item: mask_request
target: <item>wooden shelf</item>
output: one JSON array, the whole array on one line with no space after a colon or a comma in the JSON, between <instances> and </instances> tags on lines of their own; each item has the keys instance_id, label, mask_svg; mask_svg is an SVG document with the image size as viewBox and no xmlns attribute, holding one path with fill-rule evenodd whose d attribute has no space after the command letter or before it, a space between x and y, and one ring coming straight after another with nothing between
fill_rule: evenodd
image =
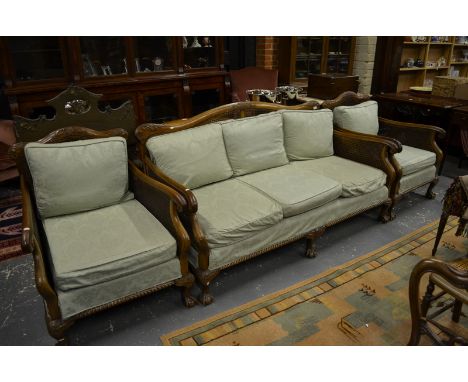
<instances>
[{"instance_id":1,"label":"wooden shelf","mask_svg":"<svg viewBox=\"0 0 468 382\"><path fill-rule=\"evenodd\" d=\"M448 66L440 66L438 67L425 67L426 70L440 70L447 69L450 67Z\"/></svg>"},{"instance_id":2,"label":"wooden shelf","mask_svg":"<svg viewBox=\"0 0 468 382\"><path fill-rule=\"evenodd\" d=\"M405 42L402 44L407 45L426 45L429 43L427 42Z\"/></svg>"},{"instance_id":3,"label":"wooden shelf","mask_svg":"<svg viewBox=\"0 0 468 382\"><path fill-rule=\"evenodd\" d=\"M468 63L468 61L459 61L457 62L452 62L449 64L454 65L467 65Z\"/></svg>"},{"instance_id":4,"label":"wooden shelf","mask_svg":"<svg viewBox=\"0 0 468 382\"><path fill-rule=\"evenodd\" d=\"M427 69L424 67L411 67L409 68L400 68L400 71L404 72L411 71L419 71Z\"/></svg>"},{"instance_id":5,"label":"wooden shelf","mask_svg":"<svg viewBox=\"0 0 468 382\"><path fill-rule=\"evenodd\" d=\"M449 46L454 45L450 42L430 42L430 45L434 45Z\"/></svg>"},{"instance_id":6,"label":"wooden shelf","mask_svg":"<svg viewBox=\"0 0 468 382\"><path fill-rule=\"evenodd\" d=\"M468 48L468 44L461 44L455 43L457 44L452 44L456 47L464 47Z\"/></svg>"}]
</instances>

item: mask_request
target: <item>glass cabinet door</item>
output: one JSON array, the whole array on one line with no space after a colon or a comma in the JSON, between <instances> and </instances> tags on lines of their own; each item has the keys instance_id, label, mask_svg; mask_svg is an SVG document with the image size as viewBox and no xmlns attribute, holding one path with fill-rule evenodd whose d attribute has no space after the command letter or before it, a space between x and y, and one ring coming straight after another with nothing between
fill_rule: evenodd
<instances>
[{"instance_id":1,"label":"glass cabinet door","mask_svg":"<svg viewBox=\"0 0 468 382\"><path fill-rule=\"evenodd\" d=\"M216 67L216 46L215 48L216 39L213 37L182 37L182 41L184 65L185 70L210 67Z\"/></svg>"},{"instance_id":2,"label":"glass cabinet door","mask_svg":"<svg viewBox=\"0 0 468 382\"><path fill-rule=\"evenodd\" d=\"M328 51L327 64L327 73L342 73L346 74L348 72L350 55L352 39L352 37L329 37Z\"/></svg>"},{"instance_id":3,"label":"glass cabinet door","mask_svg":"<svg viewBox=\"0 0 468 382\"><path fill-rule=\"evenodd\" d=\"M80 37L80 43L83 72L85 77L109 76L113 75L126 74L128 73L126 58L126 53L123 38L121 37Z\"/></svg>"},{"instance_id":4,"label":"glass cabinet door","mask_svg":"<svg viewBox=\"0 0 468 382\"><path fill-rule=\"evenodd\" d=\"M144 97L145 117L145 121L155 123L162 123L179 118L178 103L178 99L176 94L161 94L159 95L149 95Z\"/></svg>"},{"instance_id":5,"label":"glass cabinet door","mask_svg":"<svg viewBox=\"0 0 468 382\"><path fill-rule=\"evenodd\" d=\"M173 39L172 37L155 37L145 36L143 37L134 37L134 44L135 68L136 73L149 73L170 70L175 70Z\"/></svg>"},{"instance_id":6,"label":"glass cabinet door","mask_svg":"<svg viewBox=\"0 0 468 382\"><path fill-rule=\"evenodd\" d=\"M296 79L304 79L308 77L308 73L312 73L317 74L321 73L321 66L323 47L323 37L297 37L296 55L295 76Z\"/></svg>"},{"instance_id":7,"label":"glass cabinet door","mask_svg":"<svg viewBox=\"0 0 468 382\"><path fill-rule=\"evenodd\" d=\"M13 67L15 68L17 81L43 80L43 79L62 78L65 76L61 47L59 37L7 37L7 43L11 54Z\"/></svg>"}]
</instances>

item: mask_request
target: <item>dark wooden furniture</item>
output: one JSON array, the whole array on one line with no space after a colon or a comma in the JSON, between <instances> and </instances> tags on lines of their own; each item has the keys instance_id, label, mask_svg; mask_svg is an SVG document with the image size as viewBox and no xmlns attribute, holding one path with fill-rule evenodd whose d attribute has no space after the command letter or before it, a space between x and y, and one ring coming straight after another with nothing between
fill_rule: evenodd
<instances>
[{"instance_id":1,"label":"dark wooden furniture","mask_svg":"<svg viewBox=\"0 0 468 382\"><path fill-rule=\"evenodd\" d=\"M31 119L16 115L14 117L16 134L20 142L30 142L37 141L58 129L70 126L80 126L89 128L98 131L109 130L117 127L126 131L128 135L128 139L130 146L135 143L134 131L137 123L133 106L131 101L126 101L115 110L108 105L104 110L99 110L99 101L102 97L102 94L95 94L77 86L72 85L52 99L45 101L45 104L53 108L54 114L52 118L47 118L43 115L35 119Z\"/></svg>"},{"instance_id":2,"label":"dark wooden furniture","mask_svg":"<svg viewBox=\"0 0 468 382\"><path fill-rule=\"evenodd\" d=\"M434 245L432 252L432 257L436 254L439 243L444 231L445 226L450 215L459 217L459 225L456 234L458 236L464 233L465 231L468 220L468 176L460 176L454 180L445 193L443 208Z\"/></svg>"},{"instance_id":3,"label":"dark wooden furniture","mask_svg":"<svg viewBox=\"0 0 468 382\"><path fill-rule=\"evenodd\" d=\"M435 165L438 170L441 167L444 159L443 153L436 141L436 137L443 137L445 134L444 130L436 126L404 122L394 120L386 118L379 117L379 134L375 139L392 142L400 148L397 152L401 152L403 145L410 146L435 153L436 157L436 161ZM429 185L426 195L427 198L433 199L435 195L432 191L438 180L437 176L429 182L420 184L402 193L400 191L400 183L403 176L401 166L391 153L390 160L395 170L396 176L393 187L390 191L390 195L392 199L391 214L394 218L393 207L403 195L427 184ZM370 95L365 95L352 92L346 92L333 100L324 101L321 105L322 108L334 109L339 106L352 106L370 100ZM353 132L355 134L367 136L367 134Z\"/></svg>"},{"instance_id":4,"label":"dark wooden furniture","mask_svg":"<svg viewBox=\"0 0 468 382\"><path fill-rule=\"evenodd\" d=\"M29 118L35 118L42 114L52 117L54 111L44 102L51 98L71 84L79 85L95 93L104 94L98 105L103 108L108 105L115 107L130 99L133 104L138 123L149 122L160 122L190 116L225 103L230 93L228 74L224 69L223 56L223 39L219 37L95 37L0 37L0 75L5 83L5 92L8 97L12 113Z\"/></svg>"},{"instance_id":5,"label":"dark wooden furniture","mask_svg":"<svg viewBox=\"0 0 468 382\"><path fill-rule=\"evenodd\" d=\"M279 83L283 84L303 87L307 87L308 77L309 73L316 74L326 73L331 74L339 73L344 74L351 74L354 57L355 43L355 37L321 37L317 36L303 37L280 37L279 44Z\"/></svg>"},{"instance_id":6,"label":"dark wooden furniture","mask_svg":"<svg viewBox=\"0 0 468 382\"><path fill-rule=\"evenodd\" d=\"M461 43L459 36L444 36L440 37L428 36L411 36L382 36L377 39L376 51L372 87L372 93L377 94L381 92L396 92L408 90L414 86L423 86L432 87L435 76L447 76L455 69L460 77L468 77L468 62L463 59L463 51L467 49L468 45ZM420 64L408 65L408 59L420 60Z\"/></svg>"},{"instance_id":7,"label":"dark wooden furniture","mask_svg":"<svg viewBox=\"0 0 468 382\"><path fill-rule=\"evenodd\" d=\"M410 92L390 93L377 94L372 97L379 103L379 116L390 119L405 122L411 122L437 126L445 130L446 134L443 138L438 140L444 154L439 170L439 175L441 174L446 155L449 150L451 143L459 139L459 135L456 132L456 125L451 124L451 115L453 110L461 106L468 105L468 100L461 100L452 98L435 96L417 93L409 91Z\"/></svg>"},{"instance_id":8,"label":"dark wooden furniture","mask_svg":"<svg viewBox=\"0 0 468 382\"><path fill-rule=\"evenodd\" d=\"M262 254L280 246L288 244L301 238L296 236L282 242L278 245L269 245L222 267L214 269L209 269L210 249L205 235L197 218L197 200L193 192L167 175L151 161L146 145L147 140L158 135L163 135L197 127L218 121L248 117L283 109L292 110L308 110L317 109L319 104L313 101L309 101L295 106L287 106L279 104L260 102L242 102L224 105L188 119L173 121L163 124L143 124L137 128L136 133L139 143L139 152L147 174L175 189L184 196L187 202L184 221L192 237L192 245L198 252L198 265L193 267L193 271L202 288L201 302L205 305L210 304L213 300L209 290L209 285L218 274L224 269ZM333 131L333 145L335 155L380 169L387 175L386 185L389 190L393 188L396 175L393 167L389 160L389 156L401 150L401 146L391 140L385 140L369 135L359 135L344 131ZM362 209L343 218L338 219L306 235L307 242L306 255L310 257L315 257L315 240L322 235L326 228L358 214L366 210ZM380 220L387 223L391 217L391 201L389 197L381 206ZM367 209L377 207L373 205Z\"/></svg>"},{"instance_id":9,"label":"dark wooden furniture","mask_svg":"<svg viewBox=\"0 0 468 382\"><path fill-rule=\"evenodd\" d=\"M458 168L461 168L463 160L468 157L468 106L464 106L455 108L451 111L450 122L450 127L453 131L452 138L449 145L459 148L461 145L459 164Z\"/></svg>"},{"instance_id":10,"label":"dark wooden furniture","mask_svg":"<svg viewBox=\"0 0 468 382\"><path fill-rule=\"evenodd\" d=\"M169 286L174 285L182 287L182 296L184 304L188 307L194 306L195 302L190 292L194 279L188 268L188 252L190 245L190 240L179 219L178 213L187 207L184 198L174 190L147 176L131 162L129 163L130 188L134 193L136 199L161 222L164 226L177 240L177 254L180 260L181 271L182 277L176 280L153 286L149 288L84 311L66 319L62 315L55 285L50 266L50 257L47 239L37 208L31 174L25 156L25 143L18 143L13 146L11 151L16 160L21 176L21 188L23 199L22 239L21 243L22 251L26 254L32 254L34 261L36 287L44 300L46 321L49 334L56 339L60 345L67 344L66 333L76 320L143 296ZM97 131L80 127L67 127L53 132L39 141L45 144L67 142L85 139L103 138L115 136L127 137L128 133L122 129L116 129L104 131Z\"/></svg>"},{"instance_id":11,"label":"dark wooden furniture","mask_svg":"<svg viewBox=\"0 0 468 382\"><path fill-rule=\"evenodd\" d=\"M447 263L437 259L432 258L422 260L416 265L411 274L409 284L409 296L412 324L411 334L408 345L418 345L422 334L427 334L436 345L453 345L457 344L468 345L468 339L462 337L451 329L444 326L437 321L436 317L448 309L453 308L452 320L457 323L461 314L462 305L468 303L468 259L462 259L451 263ZM448 294L454 298L454 302L446 305L431 314L428 314L431 302L435 301L444 294ZM430 273L429 281L426 292L421 303L419 289L421 279L426 273ZM447 337L447 340L442 339L431 330L432 325ZM436 285L442 291L435 296L432 295Z\"/></svg>"},{"instance_id":12,"label":"dark wooden furniture","mask_svg":"<svg viewBox=\"0 0 468 382\"><path fill-rule=\"evenodd\" d=\"M14 125L13 121L9 120L0 120L0 182L4 181L18 177L18 172L16 168L16 164L14 160L10 157L9 152L12 145L16 143L16 139L13 126Z\"/></svg>"},{"instance_id":13,"label":"dark wooden furniture","mask_svg":"<svg viewBox=\"0 0 468 382\"><path fill-rule=\"evenodd\" d=\"M337 74L309 74L308 81L307 96L310 97L327 100L335 98L345 91L350 91L357 92L359 85L359 76L336 73Z\"/></svg>"}]
</instances>

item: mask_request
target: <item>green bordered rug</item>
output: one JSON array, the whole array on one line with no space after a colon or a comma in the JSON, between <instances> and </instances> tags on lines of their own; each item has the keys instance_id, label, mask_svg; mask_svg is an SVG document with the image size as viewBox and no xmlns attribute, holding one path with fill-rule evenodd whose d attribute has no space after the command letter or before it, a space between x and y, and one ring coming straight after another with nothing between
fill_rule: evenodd
<instances>
[{"instance_id":1,"label":"green bordered rug","mask_svg":"<svg viewBox=\"0 0 468 382\"><path fill-rule=\"evenodd\" d=\"M411 321L408 299L408 284L411 271L416 263L423 258L430 257L438 225L436 221L379 249L288 288L227 311L195 324L162 336L161 341L166 345L406 345L410 335ZM455 236L457 220L453 218L448 222L437 253L437 257L448 262L467 255L468 239ZM457 329L465 332L468 325L467 315L463 314ZM439 319L449 326L454 326L448 311ZM436 304L450 303L449 299L443 297ZM420 287L423 293L427 284L424 279ZM420 344L430 344L428 340L423 338ZM320 261L320 255L312 261Z\"/></svg>"}]
</instances>

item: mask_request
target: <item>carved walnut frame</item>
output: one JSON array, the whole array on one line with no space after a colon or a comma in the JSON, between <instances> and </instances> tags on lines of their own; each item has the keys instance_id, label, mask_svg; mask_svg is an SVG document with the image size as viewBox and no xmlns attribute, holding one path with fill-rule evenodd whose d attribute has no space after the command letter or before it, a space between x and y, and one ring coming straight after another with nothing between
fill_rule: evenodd
<instances>
[{"instance_id":1,"label":"carved walnut frame","mask_svg":"<svg viewBox=\"0 0 468 382\"><path fill-rule=\"evenodd\" d=\"M222 120L247 117L284 109L291 110L307 110L318 109L318 102L309 102L299 105L289 106L260 102L239 102L221 106L187 119L178 120L163 124L153 124L149 123L141 125L136 129L136 135L139 142L139 154L145 171L148 175L173 188L183 195L187 203L187 208L183 219L191 236L193 246L198 253L198 265L193 271L202 288L201 302L206 305L212 302L213 298L209 292L209 284L218 275L221 270L229 267L302 238L307 237L306 257L316 257L315 240L322 235L326 228L381 204L371 206L330 223L304 235L297 236L276 244L261 249L217 269L209 269L209 262L210 250L202 228L197 219L197 201L192 191L168 176L151 161L146 146L146 141L154 136L168 134ZM363 136L344 131L334 131L334 148L336 155L382 169L387 175L387 187L391 187L396 176L394 169L389 159L391 154L401 151L401 147L393 141L379 139L373 136ZM380 218L385 222L391 219L390 213L391 199L387 199L382 206Z\"/></svg>"},{"instance_id":2,"label":"carved walnut frame","mask_svg":"<svg viewBox=\"0 0 468 382\"><path fill-rule=\"evenodd\" d=\"M130 185L136 199L140 201L171 233L177 239L177 254L179 258L182 277L118 299L113 301L84 311L67 319L63 319L60 309L58 299L46 254L46 238L36 210L34 191L31 177L25 156L24 150L26 143L22 142L12 146L10 153L16 160L21 176L20 181L23 200L23 207L22 236L21 245L23 253L32 254L34 262L36 287L44 300L46 322L49 334L57 340L59 345L67 344L66 332L77 320L115 306L143 296L172 285L182 286L182 296L184 304L188 307L193 306L197 301L189 294L194 281L194 276L190 273L188 263L188 253L190 246L190 239L179 217L179 213L183 212L187 208L185 199L173 189L147 176L138 168L133 163L129 162ZM128 134L124 129L115 129L100 132L82 127L67 127L53 132L38 141L42 143L56 143L87 139L102 138L120 136L126 139Z\"/></svg>"}]
</instances>

